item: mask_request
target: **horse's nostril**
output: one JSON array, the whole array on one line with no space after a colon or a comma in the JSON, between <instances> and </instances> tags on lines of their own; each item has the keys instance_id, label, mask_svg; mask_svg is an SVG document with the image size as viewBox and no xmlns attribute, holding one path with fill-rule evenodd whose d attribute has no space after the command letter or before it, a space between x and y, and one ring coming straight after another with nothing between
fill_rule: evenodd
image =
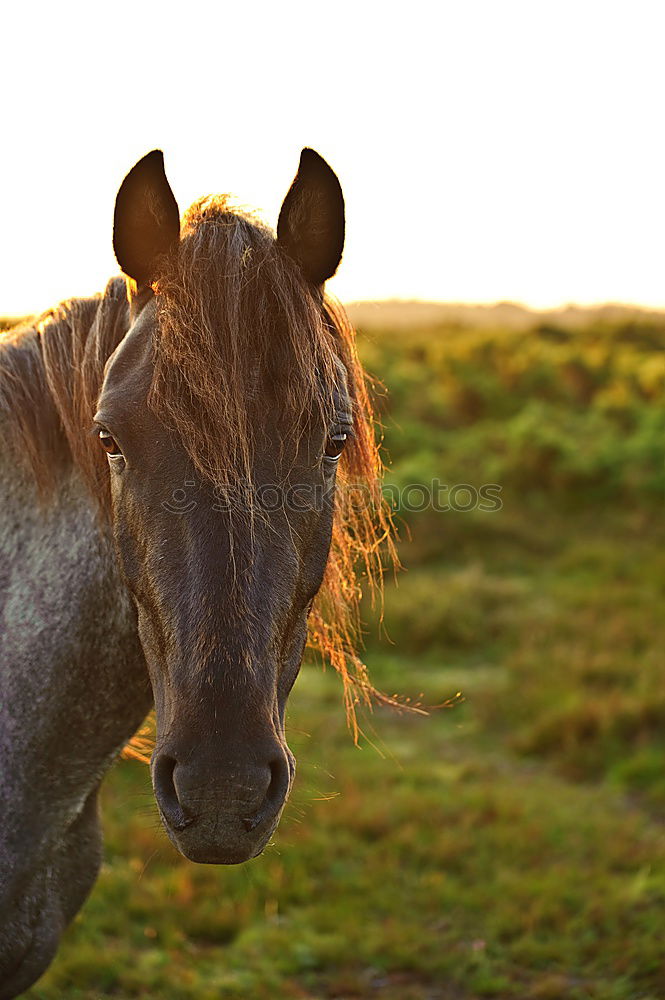
<instances>
[{"instance_id":1,"label":"horse's nostril","mask_svg":"<svg viewBox=\"0 0 665 1000\"><path fill-rule=\"evenodd\" d=\"M254 815L242 819L243 826L249 833L267 818L273 818L281 807L288 792L291 777L290 768L285 755L282 753L270 763L270 783L263 801L258 810Z\"/></svg>"},{"instance_id":2,"label":"horse's nostril","mask_svg":"<svg viewBox=\"0 0 665 1000\"><path fill-rule=\"evenodd\" d=\"M278 815L288 792L292 776L291 755L272 744L272 761L268 751L266 763L239 766L231 760L195 760L190 753L184 762L173 752L159 751L154 754L151 767L154 792L167 832L177 835L180 847L180 835L191 825L193 830L187 835L190 851L186 854L194 860L215 859L221 853L219 847L244 830L249 833L265 825L264 834L268 835L270 826ZM211 849L199 850L200 844Z\"/></svg>"},{"instance_id":3,"label":"horse's nostril","mask_svg":"<svg viewBox=\"0 0 665 1000\"><path fill-rule=\"evenodd\" d=\"M174 774L177 762L174 758L161 753L153 763L153 786L160 809L169 826L175 830L182 831L193 821L194 817L187 817L179 801L174 780Z\"/></svg>"}]
</instances>

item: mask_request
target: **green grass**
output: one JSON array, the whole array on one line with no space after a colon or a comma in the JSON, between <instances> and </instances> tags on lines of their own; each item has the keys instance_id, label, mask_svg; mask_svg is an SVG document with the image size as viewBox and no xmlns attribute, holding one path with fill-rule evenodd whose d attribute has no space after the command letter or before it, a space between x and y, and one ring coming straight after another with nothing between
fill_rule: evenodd
<instances>
[{"instance_id":1,"label":"green grass","mask_svg":"<svg viewBox=\"0 0 665 1000\"><path fill-rule=\"evenodd\" d=\"M28 996L35 1000L97 1000L101 997L254 1000L467 1000L488 997L525 1000L661 1000L665 995L663 916L665 909L665 729L663 592L665 588L662 449L654 451L662 414L663 332L657 326L579 331L424 331L377 335L363 345L368 361L395 391L383 409L394 482L439 475L448 482L500 482L505 506L498 512L407 514L401 551L406 570L386 593L386 625L391 641L367 635L367 658L377 685L435 705L463 692L456 705L423 717L378 710L363 719L363 747L354 748L344 722L337 679L306 665L290 699L289 738L300 763L296 787L272 846L252 864L230 869L191 865L172 850L157 821L146 767L120 761L103 787L106 861L94 893L66 935L54 965Z\"/></svg>"}]
</instances>

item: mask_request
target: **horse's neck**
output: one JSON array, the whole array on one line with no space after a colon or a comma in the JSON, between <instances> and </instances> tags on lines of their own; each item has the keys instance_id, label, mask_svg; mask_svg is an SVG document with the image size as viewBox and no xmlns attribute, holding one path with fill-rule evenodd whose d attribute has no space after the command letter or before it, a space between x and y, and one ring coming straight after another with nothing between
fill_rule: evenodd
<instances>
[{"instance_id":1,"label":"horse's neck","mask_svg":"<svg viewBox=\"0 0 665 1000\"><path fill-rule=\"evenodd\" d=\"M96 504L74 462L57 463L53 487L44 500L33 472L17 455L11 411L0 411L0 579L0 754L18 786L30 780L37 805L40 797L33 776L47 765L49 780L57 782L62 800L70 809L95 786L118 747L129 738L149 707L150 697L146 671L137 635L134 609L119 576L109 534L103 526Z\"/></svg>"}]
</instances>

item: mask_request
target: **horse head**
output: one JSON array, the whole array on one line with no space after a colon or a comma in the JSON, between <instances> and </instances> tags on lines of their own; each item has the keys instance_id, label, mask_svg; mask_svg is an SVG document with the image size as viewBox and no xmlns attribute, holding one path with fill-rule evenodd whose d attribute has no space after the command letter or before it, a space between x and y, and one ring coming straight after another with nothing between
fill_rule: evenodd
<instances>
[{"instance_id":1,"label":"horse head","mask_svg":"<svg viewBox=\"0 0 665 1000\"><path fill-rule=\"evenodd\" d=\"M309 608L321 585L330 547L337 462L353 432L354 414L347 373L322 295L323 284L337 269L344 242L344 204L338 179L317 153L306 149L281 211L276 236L252 218L230 210L224 199L203 199L186 215L181 235L178 208L165 175L161 152L151 152L132 169L120 188L115 209L114 244L119 264L130 280L131 326L107 365L95 420L100 447L107 453L114 538L121 571L137 608L139 633L154 693L158 736L151 766L154 791L167 835L185 856L197 862L238 863L259 854L274 831L293 779L295 764L284 735L284 709L303 657Z\"/></svg>"}]
</instances>

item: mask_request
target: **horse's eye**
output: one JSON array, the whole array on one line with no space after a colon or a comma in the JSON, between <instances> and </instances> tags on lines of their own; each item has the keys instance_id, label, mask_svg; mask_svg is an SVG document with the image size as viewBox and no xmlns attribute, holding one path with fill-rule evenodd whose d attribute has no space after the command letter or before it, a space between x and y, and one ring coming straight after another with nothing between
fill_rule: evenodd
<instances>
[{"instance_id":1,"label":"horse's eye","mask_svg":"<svg viewBox=\"0 0 665 1000\"><path fill-rule=\"evenodd\" d=\"M122 452L114 437L107 431L101 428L98 432L98 438L101 445L106 454L112 457L117 457L122 456Z\"/></svg>"},{"instance_id":2,"label":"horse's eye","mask_svg":"<svg viewBox=\"0 0 665 1000\"><path fill-rule=\"evenodd\" d=\"M327 439L325 450L326 457L334 461L338 461L344 449L348 435L345 433L338 433L331 436Z\"/></svg>"}]
</instances>

